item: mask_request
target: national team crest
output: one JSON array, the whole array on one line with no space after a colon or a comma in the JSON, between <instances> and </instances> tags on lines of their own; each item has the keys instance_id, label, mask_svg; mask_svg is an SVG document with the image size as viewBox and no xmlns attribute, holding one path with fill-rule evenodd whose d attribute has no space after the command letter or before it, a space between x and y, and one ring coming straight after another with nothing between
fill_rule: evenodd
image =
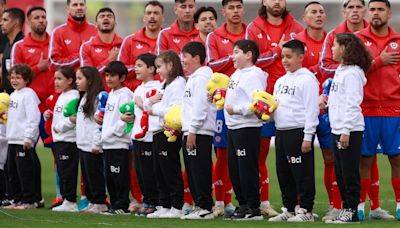
<instances>
[{"instance_id":1,"label":"national team crest","mask_svg":"<svg viewBox=\"0 0 400 228\"><path fill-rule=\"evenodd\" d=\"M398 49L399 46L398 43L394 42L392 42L388 45L392 48L391 49L395 50Z\"/></svg>"},{"instance_id":2,"label":"national team crest","mask_svg":"<svg viewBox=\"0 0 400 228\"><path fill-rule=\"evenodd\" d=\"M289 36L290 36L290 39L295 39L293 38L297 35L296 34L295 32L291 32Z\"/></svg>"}]
</instances>

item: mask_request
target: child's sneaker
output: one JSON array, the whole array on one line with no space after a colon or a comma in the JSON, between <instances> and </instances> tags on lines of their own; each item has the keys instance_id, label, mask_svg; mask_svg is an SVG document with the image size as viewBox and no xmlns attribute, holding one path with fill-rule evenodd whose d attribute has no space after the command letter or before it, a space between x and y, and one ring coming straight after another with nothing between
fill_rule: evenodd
<instances>
[{"instance_id":1,"label":"child's sneaker","mask_svg":"<svg viewBox=\"0 0 400 228\"><path fill-rule=\"evenodd\" d=\"M63 202L63 198L55 198L52 203L50 207L48 208L50 209L60 206Z\"/></svg>"},{"instance_id":2,"label":"child's sneaker","mask_svg":"<svg viewBox=\"0 0 400 228\"><path fill-rule=\"evenodd\" d=\"M182 206L182 210L185 216L186 215L187 215L191 213L192 211L193 213L193 206L188 203L184 203L183 208Z\"/></svg>"},{"instance_id":3,"label":"child's sneaker","mask_svg":"<svg viewBox=\"0 0 400 228\"><path fill-rule=\"evenodd\" d=\"M14 202L13 200L9 202L11 203L9 204L8 205L3 207L5 209L15 209L15 207L17 207L21 205L21 202Z\"/></svg>"},{"instance_id":4,"label":"child's sneaker","mask_svg":"<svg viewBox=\"0 0 400 228\"><path fill-rule=\"evenodd\" d=\"M282 207L282 209L281 207L282 213L277 215L277 216L271 218L270 217L268 221L275 222L287 221L290 218L294 217L294 213L290 212L288 212L287 208Z\"/></svg>"},{"instance_id":5,"label":"child's sneaker","mask_svg":"<svg viewBox=\"0 0 400 228\"><path fill-rule=\"evenodd\" d=\"M52 211L61 212L78 212L78 208L76 202L71 202L67 200L64 200L62 204L59 206L52 208Z\"/></svg>"},{"instance_id":6,"label":"child's sneaker","mask_svg":"<svg viewBox=\"0 0 400 228\"><path fill-rule=\"evenodd\" d=\"M242 206L240 206L236 208L234 212L231 216L230 219L235 220L241 220L245 219L247 214L248 214L249 208Z\"/></svg>"},{"instance_id":7,"label":"child's sneaker","mask_svg":"<svg viewBox=\"0 0 400 228\"><path fill-rule=\"evenodd\" d=\"M288 222L314 222L314 217L312 213L311 212L307 212L307 210L303 208L299 208L296 212L296 215L292 217L287 219Z\"/></svg>"},{"instance_id":8,"label":"child's sneaker","mask_svg":"<svg viewBox=\"0 0 400 228\"><path fill-rule=\"evenodd\" d=\"M34 203L31 204L27 203L22 203L24 204L21 204L17 206L16 205L13 209L23 210L27 209L31 209L36 208Z\"/></svg>"},{"instance_id":9,"label":"child's sneaker","mask_svg":"<svg viewBox=\"0 0 400 228\"><path fill-rule=\"evenodd\" d=\"M183 211L179 209L172 207L171 208L167 213L165 213L160 215L159 218L182 218L180 217L184 216Z\"/></svg>"},{"instance_id":10,"label":"child's sneaker","mask_svg":"<svg viewBox=\"0 0 400 228\"><path fill-rule=\"evenodd\" d=\"M359 222L357 214L357 210L347 209L343 209L341 212L335 219L331 220L326 220L325 223L338 224L359 223Z\"/></svg>"},{"instance_id":11,"label":"child's sneaker","mask_svg":"<svg viewBox=\"0 0 400 228\"><path fill-rule=\"evenodd\" d=\"M88 197L82 196L84 197L81 197L79 204L79 208L78 206L79 211L81 211L86 210L86 209L89 205L90 202L89 201L87 198Z\"/></svg>"},{"instance_id":12,"label":"child's sneaker","mask_svg":"<svg viewBox=\"0 0 400 228\"><path fill-rule=\"evenodd\" d=\"M128 208L129 211L133 213L138 212L142 207L142 206L137 200L133 199L133 200L130 204Z\"/></svg>"},{"instance_id":13,"label":"child's sneaker","mask_svg":"<svg viewBox=\"0 0 400 228\"><path fill-rule=\"evenodd\" d=\"M45 201L43 197L41 200L34 203L36 209L37 208L44 208L45 206Z\"/></svg>"},{"instance_id":14,"label":"child's sneaker","mask_svg":"<svg viewBox=\"0 0 400 228\"><path fill-rule=\"evenodd\" d=\"M340 214L341 210L342 209L338 209L336 208L330 207L328 210L327 214L322 218L322 221L332 220L334 219Z\"/></svg>"},{"instance_id":15,"label":"child's sneaker","mask_svg":"<svg viewBox=\"0 0 400 228\"><path fill-rule=\"evenodd\" d=\"M166 208L159 206L157 206L155 211L154 212L147 215L146 218L159 218L160 216L160 215L168 213L170 210L170 208Z\"/></svg>"},{"instance_id":16,"label":"child's sneaker","mask_svg":"<svg viewBox=\"0 0 400 228\"><path fill-rule=\"evenodd\" d=\"M358 218L359 221L363 221L365 217L365 203L360 203L357 208L357 212Z\"/></svg>"},{"instance_id":17,"label":"child's sneaker","mask_svg":"<svg viewBox=\"0 0 400 228\"><path fill-rule=\"evenodd\" d=\"M388 213L390 212L387 211L382 209L382 208L379 207L375 209L370 211L369 215L369 219L374 220L390 220L394 219L394 216Z\"/></svg>"},{"instance_id":18,"label":"child's sneaker","mask_svg":"<svg viewBox=\"0 0 400 228\"><path fill-rule=\"evenodd\" d=\"M129 210L125 209L109 209L109 210L102 212L99 214L106 215L130 215L130 214Z\"/></svg>"},{"instance_id":19,"label":"child's sneaker","mask_svg":"<svg viewBox=\"0 0 400 228\"><path fill-rule=\"evenodd\" d=\"M193 212L187 215L181 217L181 219L198 220L210 219L214 219L214 215L213 212L205 209L199 208L201 207L196 207L193 211Z\"/></svg>"},{"instance_id":20,"label":"child's sneaker","mask_svg":"<svg viewBox=\"0 0 400 228\"><path fill-rule=\"evenodd\" d=\"M261 214L266 216L273 217L278 215L278 214L272 207L269 203L265 203L263 201L260 205L260 210Z\"/></svg>"},{"instance_id":21,"label":"child's sneaker","mask_svg":"<svg viewBox=\"0 0 400 228\"><path fill-rule=\"evenodd\" d=\"M259 208L255 208L253 209L249 209L244 220L263 220L263 217L261 213Z\"/></svg>"},{"instance_id":22,"label":"child's sneaker","mask_svg":"<svg viewBox=\"0 0 400 228\"><path fill-rule=\"evenodd\" d=\"M89 208L83 212L86 213L92 213L96 214L104 212L108 210L108 208L106 204L90 204Z\"/></svg>"}]
</instances>

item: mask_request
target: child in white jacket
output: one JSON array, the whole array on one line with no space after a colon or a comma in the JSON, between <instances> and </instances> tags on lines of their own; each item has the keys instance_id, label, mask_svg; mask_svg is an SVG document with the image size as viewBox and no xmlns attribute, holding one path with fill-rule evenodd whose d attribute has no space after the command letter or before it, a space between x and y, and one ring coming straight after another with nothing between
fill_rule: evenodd
<instances>
[{"instance_id":1,"label":"child in white jacket","mask_svg":"<svg viewBox=\"0 0 400 228\"><path fill-rule=\"evenodd\" d=\"M359 165L364 127L365 124L360 105L363 99L363 88L367 81L365 74L369 68L372 61L372 58L367 50L361 40L351 33L341 33L336 36L332 50L334 60L340 62L332 83L328 103L329 117L332 130L333 145L335 169L336 180L342 197L343 205L343 211L332 221L326 222L339 223L351 223L358 222L357 207L360 201L360 182Z\"/></svg>"},{"instance_id":2,"label":"child in white jacket","mask_svg":"<svg viewBox=\"0 0 400 228\"><path fill-rule=\"evenodd\" d=\"M39 174L35 168L38 160L35 147L39 134L40 112L38 106L40 102L36 94L32 89L27 87L31 82L34 75L32 70L26 64L17 64L10 69L10 81L12 86L15 90L11 95L11 101L9 106L7 127L6 132L8 143L8 147L7 166L10 192L15 204L10 205L8 208L23 209L35 208L37 183L35 180Z\"/></svg>"}]
</instances>

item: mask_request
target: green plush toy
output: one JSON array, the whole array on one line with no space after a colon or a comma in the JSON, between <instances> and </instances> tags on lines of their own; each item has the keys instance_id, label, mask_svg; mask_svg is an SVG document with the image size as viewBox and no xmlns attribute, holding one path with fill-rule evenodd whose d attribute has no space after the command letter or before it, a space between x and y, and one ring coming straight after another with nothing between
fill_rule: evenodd
<instances>
[{"instance_id":1,"label":"green plush toy","mask_svg":"<svg viewBox=\"0 0 400 228\"><path fill-rule=\"evenodd\" d=\"M119 110L120 112L120 113L124 114L127 113L133 116L134 116L134 114L135 102L131 101L129 102L127 102L122 105ZM130 133L133 127L133 125L134 121L132 120L131 122L127 123L127 125L125 129L124 128L124 133Z\"/></svg>"},{"instance_id":2,"label":"green plush toy","mask_svg":"<svg viewBox=\"0 0 400 228\"><path fill-rule=\"evenodd\" d=\"M79 102L79 98L76 98L68 102L64 108L63 113L64 117L77 116L78 106Z\"/></svg>"}]
</instances>

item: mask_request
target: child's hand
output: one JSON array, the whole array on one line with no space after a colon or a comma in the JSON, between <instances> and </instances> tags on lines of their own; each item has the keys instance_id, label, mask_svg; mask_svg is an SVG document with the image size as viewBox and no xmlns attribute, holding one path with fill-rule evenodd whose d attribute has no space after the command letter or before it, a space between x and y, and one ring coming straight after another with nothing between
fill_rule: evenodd
<instances>
[{"instance_id":1,"label":"child's hand","mask_svg":"<svg viewBox=\"0 0 400 228\"><path fill-rule=\"evenodd\" d=\"M77 117L75 116L70 116L69 119L72 123L76 124L76 121Z\"/></svg>"},{"instance_id":2,"label":"child's hand","mask_svg":"<svg viewBox=\"0 0 400 228\"><path fill-rule=\"evenodd\" d=\"M153 104L160 102L162 98L163 94L162 93L158 93L153 96L149 98L150 102Z\"/></svg>"},{"instance_id":3,"label":"child's hand","mask_svg":"<svg viewBox=\"0 0 400 228\"><path fill-rule=\"evenodd\" d=\"M51 114L51 110L47 109L49 110L46 110L43 114L43 116L46 122L49 118L50 120Z\"/></svg>"},{"instance_id":4,"label":"child's hand","mask_svg":"<svg viewBox=\"0 0 400 228\"><path fill-rule=\"evenodd\" d=\"M96 155L100 153L101 152L97 149L92 149L91 153Z\"/></svg>"},{"instance_id":5,"label":"child's hand","mask_svg":"<svg viewBox=\"0 0 400 228\"><path fill-rule=\"evenodd\" d=\"M28 142L24 142L23 149L25 151L30 150L32 148L32 144Z\"/></svg>"},{"instance_id":6,"label":"child's hand","mask_svg":"<svg viewBox=\"0 0 400 228\"><path fill-rule=\"evenodd\" d=\"M340 143L341 148L338 149L347 149L349 146L349 140L350 136L349 135L341 134L339 141Z\"/></svg>"},{"instance_id":7,"label":"child's hand","mask_svg":"<svg viewBox=\"0 0 400 228\"><path fill-rule=\"evenodd\" d=\"M123 113L125 114L121 115L120 119L125 122L128 123L132 123L134 120L134 116L128 113Z\"/></svg>"},{"instance_id":8,"label":"child's hand","mask_svg":"<svg viewBox=\"0 0 400 228\"><path fill-rule=\"evenodd\" d=\"M196 149L196 134L190 133L189 134L187 138L186 148L188 152Z\"/></svg>"},{"instance_id":9,"label":"child's hand","mask_svg":"<svg viewBox=\"0 0 400 228\"><path fill-rule=\"evenodd\" d=\"M325 95L320 95L319 98L319 108L321 109L325 109L327 106L327 100Z\"/></svg>"},{"instance_id":10,"label":"child's hand","mask_svg":"<svg viewBox=\"0 0 400 228\"><path fill-rule=\"evenodd\" d=\"M228 104L228 105L225 106L225 108L229 115L233 115L234 113L233 106Z\"/></svg>"},{"instance_id":11,"label":"child's hand","mask_svg":"<svg viewBox=\"0 0 400 228\"><path fill-rule=\"evenodd\" d=\"M98 115L94 115L94 119L97 124L102 125L103 123L103 117L102 117Z\"/></svg>"},{"instance_id":12,"label":"child's hand","mask_svg":"<svg viewBox=\"0 0 400 228\"><path fill-rule=\"evenodd\" d=\"M310 152L311 150L311 143L313 142L309 141L303 141L301 149L303 154Z\"/></svg>"}]
</instances>

